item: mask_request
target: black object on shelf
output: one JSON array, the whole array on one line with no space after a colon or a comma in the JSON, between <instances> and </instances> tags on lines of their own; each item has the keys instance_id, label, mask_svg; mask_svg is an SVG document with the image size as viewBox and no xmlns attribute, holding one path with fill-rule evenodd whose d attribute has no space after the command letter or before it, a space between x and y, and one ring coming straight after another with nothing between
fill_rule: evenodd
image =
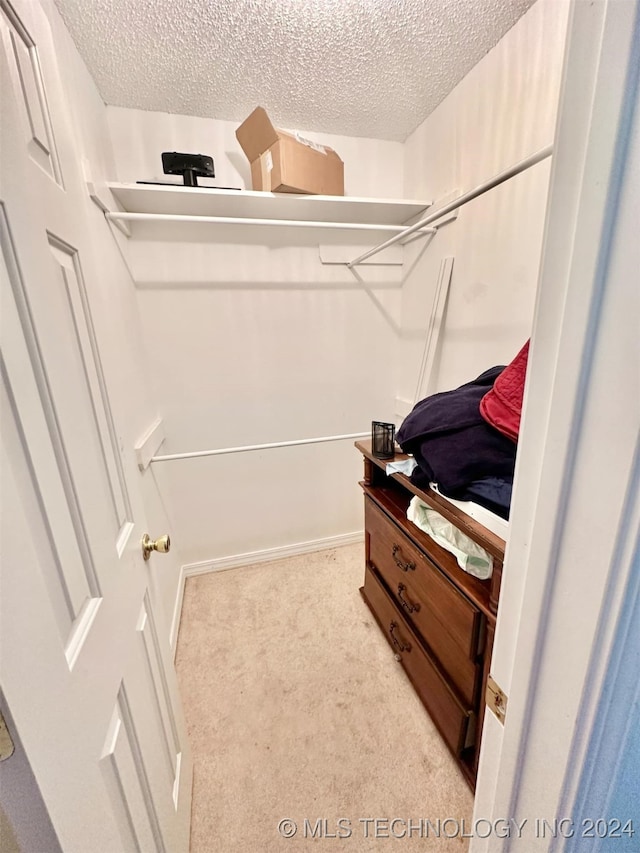
<instances>
[{"instance_id":1,"label":"black object on shelf","mask_svg":"<svg viewBox=\"0 0 640 853\"><path fill-rule=\"evenodd\" d=\"M215 177L214 164L212 157L206 155L169 152L162 152L162 158L163 170L165 174L174 174L183 175L184 186L194 187L198 187L197 176L211 178Z\"/></svg>"},{"instance_id":2,"label":"black object on shelf","mask_svg":"<svg viewBox=\"0 0 640 853\"><path fill-rule=\"evenodd\" d=\"M395 425L391 423L372 421L372 454L380 459L391 458L395 455Z\"/></svg>"},{"instance_id":3,"label":"black object on shelf","mask_svg":"<svg viewBox=\"0 0 640 853\"><path fill-rule=\"evenodd\" d=\"M181 187L182 185L175 182L163 181L139 180L135 184L169 187ZM205 186L196 185L200 188L203 188L230 191L241 191L241 187L233 187Z\"/></svg>"}]
</instances>

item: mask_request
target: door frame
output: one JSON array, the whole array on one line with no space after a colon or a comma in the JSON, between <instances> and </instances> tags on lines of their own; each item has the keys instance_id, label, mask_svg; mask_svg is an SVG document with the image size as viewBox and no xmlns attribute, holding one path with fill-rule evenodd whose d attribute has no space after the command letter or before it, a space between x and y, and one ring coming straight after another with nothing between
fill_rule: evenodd
<instances>
[{"instance_id":1,"label":"door frame","mask_svg":"<svg viewBox=\"0 0 640 853\"><path fill-rule=\"evenodd\" d=\"M634 571L633 548L639 525L637 415L632 403L624 416L628 427L626 448L612 448L612 481L590 496L578 492L595 460L583 458L582 449L599 431L606 442L606 417L600 425L589 409L592 399L607 399L601 371L610 362L618 334L606 307L625 286L616 276L622 268L637 285L638 241L628 238L634 212L624 195L625 180L638 165L632 146L634 124L640 122L639 84L640 50L640 0L573 0L569 20L544 242L514 490L511 523L491 671L509 699L504 729L490 712L485 718L474 820L572 818L582 769L588 762L591 736L627 587ZM563 849L563 838L535 838L532 830L521 847L515 838L473 838L469 852ZM586 562L567 559L566 550L580 534L594 546ZM612 404L616 402L614 374L610 379Z\"/></svg>"}]
</instances>

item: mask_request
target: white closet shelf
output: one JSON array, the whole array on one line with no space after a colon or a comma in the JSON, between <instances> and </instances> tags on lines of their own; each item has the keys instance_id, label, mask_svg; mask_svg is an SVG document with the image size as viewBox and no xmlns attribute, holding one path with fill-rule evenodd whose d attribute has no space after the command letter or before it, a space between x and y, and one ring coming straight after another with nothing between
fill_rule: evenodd
<instances>
[{"instance_id":1,"label":"white closet shelf","mask_svg":"<svg viewBox=\"0 0 640 853\"><path fill-rule=\"evenodd\" d=\"M123 210L130 213L178 215L208 217L228 217L242 219L259 219L319 222L342 224L360 223L364 225L402 226L425 211L432 203L427 201L271 193L242 190L237 191L201 187L197 188L118 183L109 183L108 187Z\"/></svg>"}]
</instances>

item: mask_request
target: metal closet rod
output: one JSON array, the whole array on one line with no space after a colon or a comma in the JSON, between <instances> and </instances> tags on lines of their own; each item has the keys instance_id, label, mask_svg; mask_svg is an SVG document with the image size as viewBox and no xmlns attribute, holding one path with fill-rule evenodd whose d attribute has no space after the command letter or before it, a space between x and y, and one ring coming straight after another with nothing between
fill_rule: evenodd
<instances>
[{"instance_id":1,"label":"metal closet rod","mask_svg":"<svg viewBox=\"0 0 640 853\"><path fill-rule=\"evenodd\" d=\"M421 229L445 215L455 210L470 201L550 156L553 152L553 146L549 145L511 167L507 169L443 206L413 225L405 228L398 234L379 245L362 254L348 264L348 268L352 268L397 242Z\"/></svg>"},{"instance_id":2,"label":"metal closet rod","mask_svg":"<svg viewBox=\"0 0 640 853\"><path fill-rule=\"evenodd\" d=\"M329 436L281 442L199 451L155 456L150 459L150 463L214 456L270 449L330 442L342 440L357 439L370 436L372 432Z\"/></svg>"},{"instance_id":3,"label":"metal closet rod","mask_svg":"<svg viewBox=\"0 0 640 853\"><path fill-rule=\"evenodd\" d=\"M147 213L119 211L115 212L106 212L105 216L108 220L116 221L180 222L264 226L276 226L337 229L344 230L359 230L395 232L401 233L405 231L406 225L390 225L374 223L359 223L324 221L288 220L257 218L233 217L177 214ZM423 233L430 233L436 230L426 228Z\"/></svg>"}]
</instances>

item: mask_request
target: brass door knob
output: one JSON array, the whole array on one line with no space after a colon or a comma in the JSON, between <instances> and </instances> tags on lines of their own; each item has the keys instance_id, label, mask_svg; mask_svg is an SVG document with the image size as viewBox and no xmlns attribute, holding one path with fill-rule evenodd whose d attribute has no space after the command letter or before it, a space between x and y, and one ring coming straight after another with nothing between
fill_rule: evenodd
<instances>
[{"instance_id":1,"label":"brass door knob","mask_svg":"<svg viewBox=\"0 0 640 853\"><path fill-rule=\"evenodd\" d=\"M167 553L170 549L170 538L168 534L163 535L155 540L152 540L149 535L145 533L141 542L144 561L148 561L152 552L156 551L160 553Z\"/></svg>"}]
</instances>

